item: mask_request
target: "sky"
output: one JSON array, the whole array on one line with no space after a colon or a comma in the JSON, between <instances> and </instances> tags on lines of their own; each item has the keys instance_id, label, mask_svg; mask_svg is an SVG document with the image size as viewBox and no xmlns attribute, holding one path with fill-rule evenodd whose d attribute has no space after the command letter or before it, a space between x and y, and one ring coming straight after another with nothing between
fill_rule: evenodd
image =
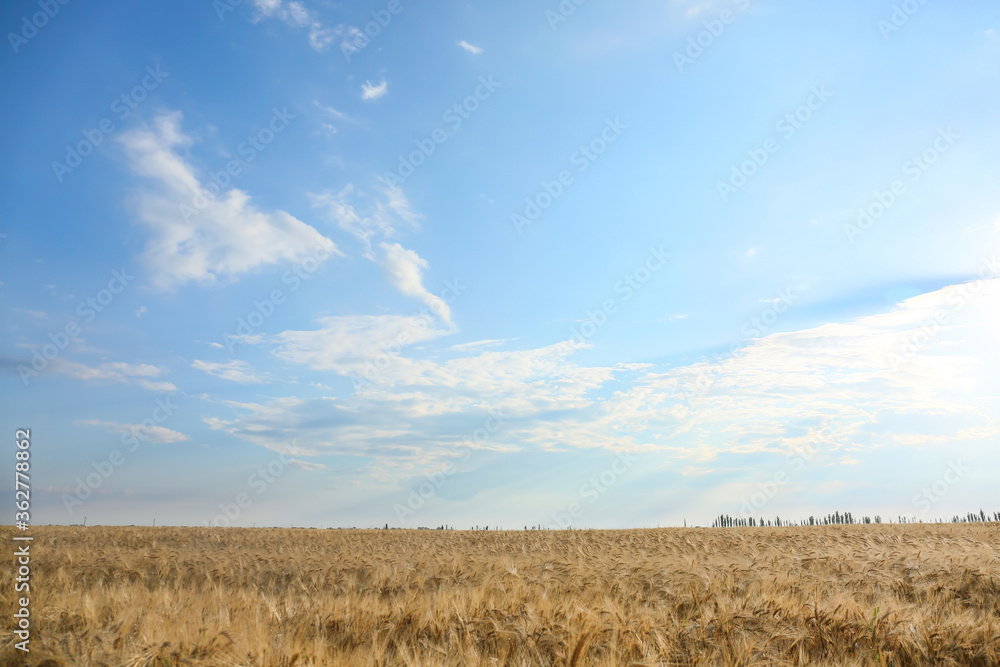
<instances>
[{"instance_id":1,"label":"sky","mask_svg":"<svg viewBox=\"0 0 1000 667\"><path fill-rule=\"evenodd\" d=\"M3 156L0 166L1 420L8 432L30 428L31 522L57 524L378 527L620 528L710 524L720 514L796 520L835 511L930 521L993 506L1000 462L1000 123L1000 11L995 2L679 0L424 3L417 0L214 0L149 3L38 0L0 7Z\"/></svg>"}]
</instances>

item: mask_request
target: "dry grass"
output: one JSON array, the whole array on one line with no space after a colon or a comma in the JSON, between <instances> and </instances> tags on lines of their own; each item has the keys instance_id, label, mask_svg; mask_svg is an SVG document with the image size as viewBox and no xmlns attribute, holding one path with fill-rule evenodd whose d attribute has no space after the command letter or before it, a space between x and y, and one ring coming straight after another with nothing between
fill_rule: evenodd
<instances>
[{"instance_id":1,"label":"dry grass","mask_svg":"<svg viewBox=\"0 0 1000 667\"><path fill-rule=\"evenodd\" d=\"M642 665L685 664L1000 665L1000 524L978 524L543 532L379 531L261 529L48 527L32 529L32 665ZM0 573L3 609L13 609L13 563L7 548ZM4 642L0 665L24 664L23 655ZM11 545L9 527L1 539ZM10 612L4 613L9 638Z\"/></svg>"}]
</instances>

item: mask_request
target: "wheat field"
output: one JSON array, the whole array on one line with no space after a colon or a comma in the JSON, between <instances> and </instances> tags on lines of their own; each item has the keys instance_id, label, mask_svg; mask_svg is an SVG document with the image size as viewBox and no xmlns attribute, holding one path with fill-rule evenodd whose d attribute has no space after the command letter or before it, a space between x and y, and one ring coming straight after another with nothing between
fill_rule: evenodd
<instances>
[{"instance_id":1,"label":"wheat field","mask_svg":"<svg viewBox=\"0 0 1000 667\"><path fill-rule=\"evenodd\" d=\"M1000 523L591 531L503 531L48 527L32 528L32 652L27 656L4 642L1 665L256 666L343 665L998 665L1000 656ZM0 576L4 609L14 609L14 563L7 549ZM8 640L12 635L11 613L5 613ZM4 527L4 540L11 545L11 528Z\"/></svg>"}]
</instances>

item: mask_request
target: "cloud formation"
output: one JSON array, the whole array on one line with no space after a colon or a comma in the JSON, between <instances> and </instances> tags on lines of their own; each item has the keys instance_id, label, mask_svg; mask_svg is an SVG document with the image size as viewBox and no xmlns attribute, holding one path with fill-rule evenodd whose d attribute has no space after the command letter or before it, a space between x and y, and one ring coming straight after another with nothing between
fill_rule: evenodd
<instances>
[{"instance_id":1,"label":"cloud formation","mask_svg":"<svg viewBox=\"0 0 1000 667\"><path fill-rule=\"evenodd\" d=\"M386 355L397 356L403 348L453 333L450 329L439 326L433 317L417 315L408 316L386 315L377 316L360 315L324 317L318 320L319 329L299 331L288 330L276 335L272 340L277 346L273 354L289 363L305 365L314 370L332 371L342 375L363 374L366 365Z\"/></svg>"},{"instance_id":2,"label":"cloud formation","mask_svg":"<svg viewBox=\"0 0 1000 667\"><path fill-rule=\"evenodd\" d=\"M461 40L457 45L465 50L474 55L478 55L483 52L483 48L475 46L464 40Z\"/></svg>"},{"instance_id":3,"label":"cloud formation","mask_svg":"<svg viewBox=\"0 0 1000 667\"><path fill-rule=\"evenodd\" d=\"M295 432L308 451L374 456L382 472L447 460L492 409L505 417L505 427L483 447L494 449L564 451L581 448L627 449L655 454L684 477L707 477L724 472L720 456L796 452L823 435L835 465L856 465L863 452L886 447L936 447L988 441L1000 437L1000 421L989 418L984 408L999 389L1000 353L994 347L1000 336L1000 280L992 279L948 287L907 300L888 312L755 339L730 357L663 369L644 364L585 367L573 359L589 346L567 342L536 349L503 350L456 346L415 356L413 342L432 341L446 332L423 321L400 317L326 318L318 331L287 331L275 338L277 356L290 363L344 375L357 372L397 343L375 374L348 399L283 397L264 404L240 405L233 416L214 425L263 446L280 447L280 435ZM943 318L945 323L930 331L927 326Z\"/></svg>"},{"instance_id":4,"label":"cloud formation","mask_svg":"<svg viewBox=\"0 0 1000 667\"><path fill-rule=\"evenodd\" d=\"M261 384L267 381L263 378L256 374L247 362L239 360L217 363L195 360L191 365L191 367L219 378L242 384Z\"/></svg>"},{"instance_id":5,"label":"cloud formation","mask_svg":"<svg viewBox=\"0 0 1000 667\"><path fill-rule=\"evenodd\" d=\"M345 32L344 26L339 26L335 28L327 28L310 12L298 1L282 2L282 0L253 0L258 13L254 20L260 20L264 18L275 18L294 28L308 28L308 39L311 47L318 52L324 52L334 40Z\"/></svg>"},{"instance_id":6,"label":"cloud formation","mask_svg":"<svg viewBox=\"0 0 1000 667\"><path fill-rule=\"evenodd\" d=\"M151 272L154 284L161 289L170 289L188 282L211 283L221 279L231 281L252 270L281 262L297 262L322 250L340 255L334 243L309 225L283 211L263 212L253 205L248 193L234 188L220 193L218 186L202 187L194 170L178 153L177 149L191 145L194 141L181 130L182 113L173 112L156 116L153 127L133 130L119 136L132 170L149 182L134 196L133 203L138 219L152 234L140 258Z\"/></svg>"},{"instance_id":7,"label":"cloud formation","mask_svg":"<svg viewBox=\"0 0 1000 667\"><path fill-rule=\"evenodd\" d=\"M387 92L387 81L383 78L379 83L372 83L370 80L365 82L362 87L361 99L365 101L374 101L384 96Z\"/></svg>"},{"instance_id":8,"label":"cloud formation","mask_svg":"<svg viewBox=\"0 0 1000 667\"><path fill-rule=\"evenodd\" d=\"M163 392L173 392L177 389L171 382L155 381L149 379L159 377L167 372L164 368L148 364L131 364L119 362L105 363L95 367L90 367L85 364L57 358L53 360L50 367L53 372L69 377L89 382L95 382L106 381L133 384L152 391Z\"/></svg>"},{"instance_id":9,"label":"cloud formation","mask_svg":"<svg viewBox=\"0 0 1000 667\"><path fill-rule=\"evenodd\" d=\"M348 233L363 243L363 256L374 261L373 241L379 237L389 239L398 236L402 228L417 229L420 216L413 210L399 186L379 182L382 189L372 197L357 190L353 184L348 184L335 194L329 191L309 195L314 207L324 211L328 219L340 229Z\"/></svg>"},{"instance_id":10,"label":"cloud formation","mask_svg":"<svg viewBox=\"0 0 1000 667\"><path fill-rule=\"evenodd\" d=\"M147 424L126 424L114 422L94 420L84 420L76 423L80 426L105 427L118 434L129 434L140 438L144 441L155 444L165 444L188 441L189 437L180 432L159 426Z\"/></svg>"},{"instance_id":11,"label":"cloud formation","mask_svg":"<svg viewBox=\"0 0 1000 667\"><path fill-rule=\"evenodd\" d=\"M428 263L415 252L404 248L398 243L382 243L381 247L384 253L382 265L389 277L391 284L404 294L416 298L428 306L430 310L442 319L446 324L451 325L451 311L447 303L440 297L428 291L423 283L423 271L428 267Z\"/></svg>"}]
</instances>

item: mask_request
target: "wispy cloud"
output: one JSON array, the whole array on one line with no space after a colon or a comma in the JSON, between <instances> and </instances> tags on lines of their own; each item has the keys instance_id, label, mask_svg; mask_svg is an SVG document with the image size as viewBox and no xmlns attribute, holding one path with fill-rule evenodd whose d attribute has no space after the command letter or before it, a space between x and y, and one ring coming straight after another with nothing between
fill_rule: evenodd
<instances>
[{"instance_id":1,"label":"wispy cloud","mask_svg":"<svg viewBox=\"0 0 1000 667\"><path fill-rule=\"evenodd\" d=\"M314 100L314 104L320 109L328 115L338 120L342 120L352 122L357 122L357 121L345 113L331 107L322 105L319 101Z\"/></svg>"},{"instance_id":2,"label":"wispy cloud","mask_svg":"<svg viewBox=\"0 0 1000 667\"><path fill-rule=\"evenodd\" d=\"M483 53L483 48L473 45L463 39L462 41L458 42L458 46L459 46L470 53L476 55Z\"/></svg>"},{"instance_id":3,"label":"wispy cloud","mask_svg":"<svg viewBox=\"0 0 1000 667\"><path fill-rule=\"evenodd\" d=\"M428 263L415 252L404 248L398 243L382 243L380 247L384 251L382 265L389 277L391 284L404 294L416 298L425 304L446 323L451 325L451 310L443 299L427 290L423 283L423 271L428 267Z\"/></svg>"},{"instance_id":4,"label":"wispy cloud","mask_svg":"<svg viewBox=\"0 0 1000 667\"><path fill-rule=\"evenodd\" d=\"M333 122L327 123L321 123L321 126L328 135L332 135L338 133L338 126L339 124L363 125L361 121L347 114L332 107L326 106L315 100L314 105L333 121L337 123L338 125L334 125Z\"/></svg>"},{"instance_id":5,"label":"wispy cloud","mask_svg":"<svg viewBox=\"0 0 1000 667\"><path fill-rule=\"evenodd\" d=\"M335 452L373 456L387 469L449 458L455 444L470 437L473 429L491 415L516 415L519 419L548 421L561 411L582 409L591 404L584 395L610 378L614 369L581 369L566 361L574 349L562 345L533 350L481 353L444 362L420 360L401 355L393 359L371 385L348 399L286 397L263 404L228 404L236 413L230 418L209 418L210 426L250 442L278 450L287 439L280 434L295 433L298 443L310 454ZM307 363L312 369L356 373L366 359L375 359L403 339L418 343L445 334L445 330L429 328L426 318L371 317L367 318L331 318L321 321L323 329L312 332L284 332L277 355L293 363ZM521 448L517 443L525 426L510 436L473 444L478 448L513 452Z\"/></svg>"},{"instance_id":6,"label":"wispy cloud","mask_svg":"<svg viewBox=\"0 0 1000 667\"><path fill-rule=\"evenodd\" d=\"M329 370L344 375L360 373L369 362L390 350L399 350L412 345L450 334L452 330L438 325L432 318L417 316L380 315L376 316L361 315L357 316L334 316L322 318L317 321L320 329L297 331L289 330L276 335L273 340L277 345L275 356L289 362L306 365L315 370Z\"/></svg>"},{"instance_id":7,"label":"wispy cloud","mask_svg":"<svg viewBox=\"0 0 1000 667\"><path fill-rule=\"evenodd\" d=\"M329 220L364 244L363 254L367 258L374 260L373 241L378 238L389 239L397 236L400 227L416 229L420 216L414 211L400 188L396 186L382 183L382 190L373 195L360 191L352 184L348 184L337 193L326 192L309 195L314 207L324 210Z\"/></svg>"},{"instance_id":8,"label":"wispy cloud","mask_svg":"<svg viewBox=\"0 0 1000 667\"><path fill-rule=\"evenodd\" d=\"M176 149L192 145L193 140L181 130L181 112L160 114L155 120L154 127L132 130L119 137L134 173L148 180L151 186L140 189L132 201L137 216L153 235L140 258L151 272L156 286L165 290L187 282L211 283L219 279L233 280L254 269L283 261L296 262L322 249L335 254L340 254L334 243L312 227L283 211L263 212L253 205L248 193L234 188L215 196L200 184L193 167L184 161ZM192 209L195 201L205 202L200 211Z\"/></svg>"},{"instance_id":9,"label":"wispy cloud","mask_svg":"<svg viewBox=\"0 0 1000 667\"><path fill-rule=\"evenodd\" d=\"M176 392L176 388L171 382L154 381L149 378L157 378L166 373L166 369L148 364L132 364L117 362L101 364L95 368L82 363L59 359L54 359L51 365L52 371L65 376L90 382L108 381L134 384L152 391L167 392Z\"/></svg>"},{"instance_id":10,"label":"wispy cloud","mask_svg":"<svg viewBox=\"0 0 1000 667\"><path fill-rule=\"evenodd\" d=\"M264 378L256 374L247 362L239 360L217 363L195 360L191 365L191 367L222 379L242 384L261 384L267 382Z\"/></svg>"},{"instance_id":11,"label":"wispy cloud","mask_svg":"<svg viewBox=\"0 0 1000 667\"><path fill-rule=\"evenodd\" d=\"M14 307L13 311L22 314L34 319L45 319L49 316L45 312L36 310L23 309L18 307Z\"/></svg>"},{"instance_id":12,"label":"wispy cloud","mask_svg":"<svg viewBox=\"0 0 1000 667\"><path fill-rule=\"evenodd\" d=\"M388 83L384 78L379 83L373 83L369 80L362 84L362 88L361 99L365 101L374 101L384 96L387 92Z\"/></svg>"},{"instance_id":13,"label":"wispy cloud","mask_svg":"<svg viewBox=\"0 0 1000 667\"><path fill-rule=\"evenodd\" d=\"M165 444L188 441L188 436L180 432L160 426L148 424L127 424L107 421L91 420L76 421L76 425L80 426L109 428L114 433L135 435L139 434L144 441L155 444Z\"/></svg>"},{"instance_id":14,"label":"wispy cloud","mask_svg":"<svg viewBox=\"0 0 1000 667\"><path fill-rule=\"evenodd\" d=\"M294 28L308 28L308 39L311 47L318 52L324 52L334 40L345 32L346 28L342 26L331 28L326 27L308 10L299 1L283 2L281 0L253 0L258 13L253 20L258 21L264 18L275 18Z\"/></svg>"},{"instance_id":15,"label":"wispy cloud","mask_svg":"<svg viewBox=\"0 0 1000 667\"><path fill-rule=\"evenodd\" d=\"M497 347L513 339L487 339L485 340L473 341L465 343L457 344L450 346L449 349L455 351L465 351L490 347Z\"/></svg>"},{"instance_id":16,"label":"wispy cloud","mask_svg":"<svg viewBox=\"0 0 1000 667\"><path fill-rule=\"evenodd\" d=\"M392 351L369 384L348 399L276 399L265 405L239 407L240 415L215 424L242 438L273 448L279 447L282 433L297 432L311 451L347 450L376 456L385 469L448 457L454 443L468 432L471 416L490 407L502 411L507 420L502 437L492 440L489 447L562 451L581 446L656 452L667 467L687 476L709 476L721 468L700 466L725 454L741 456L796 451L812 441L823 424L832 423L830 464L855 464L867 450L885 446L920 446L981 441L1000 435L1000 422L982 414L977 396L995 393L1000 375L1000 354L989 347L1000 334L1000 280L984 281L976 299L956 309L958 285L919 296L881 314L758 338L723 363L706 360L684 366L659 368L644 364L587 367L573 360L587 346L564 343L535 349L502 351L489 348L502 341L478 341L437 351L416 349L450 332L425 318L388 316L324 318L316 331L286 331L273 338L276 356L288 362L345 375L359 372L367 362ZM950 307L955 319L923 345L906 367L893 368L889 355L933 314ZM711 380L706 388L698 380L707 376Z\"/></svg>"}]
</instances>

